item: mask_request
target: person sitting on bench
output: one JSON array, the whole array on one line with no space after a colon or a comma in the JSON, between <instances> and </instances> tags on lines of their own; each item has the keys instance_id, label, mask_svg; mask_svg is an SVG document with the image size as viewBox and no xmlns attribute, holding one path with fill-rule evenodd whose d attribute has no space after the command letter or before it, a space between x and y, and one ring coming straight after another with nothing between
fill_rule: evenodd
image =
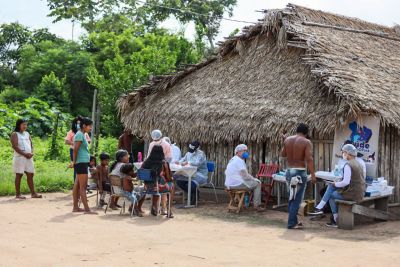
<instances>
[{"instance_id":1,"label":"person sitting on bench","mask_svg":"<svg viewBox=\"0 0 400 267\"><path fill-rule=\"evenodd\" d=\"M235 149L235 156L230 160L228 164L225 172L226 178L225 183L225 187L229 189L236 189L253 190L253 199L254 207L259 211L265 210L260 207L261 203L261 181L255 178L248 173L245 161L243 160L249 158L249 154L247 151L247 146L244 144L239 144Z\"/></svg>"},{"instance_id":2,"label":"person sitting on bench","mask_svg":"<svg viewBox=\"0 0 400 267\"><path fill-rule=\"evenodd\" d=\"M324 195L323 200L317 205L315 213L308 213L311 215L316 215L321 214L320 206L323 207L328 200L329 204L332 211L333 217L330 223L327 223L326 226L331 227L337 227L338 211L337 205L335 200L349 200L358 202L362 200L364 196L366 188L361 165L356 161L357 153L357 148L350 144L347 144L342 147L342 155L343 159L347 161L344 167L343 174L344 172L342 181L338 182L332 183L328 186L327 190Z\"/></svg>"}]
</instances>

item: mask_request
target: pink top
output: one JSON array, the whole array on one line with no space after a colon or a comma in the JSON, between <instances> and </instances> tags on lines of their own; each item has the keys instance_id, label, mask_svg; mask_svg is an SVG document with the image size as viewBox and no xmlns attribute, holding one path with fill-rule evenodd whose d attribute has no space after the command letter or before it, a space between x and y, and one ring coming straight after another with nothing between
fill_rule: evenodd
<instances>
[{"instance_id":1,"label":"pink top","mask_svg":"<svg viewBox=\"0 0 400 267\"><path fill-rule=\"evenodd\" d=\"M70 148L74 149L74 138L75 134L71 129L67 134L66 138L65 136L65 141L69 141L73 144L69 146L71 147ZM85 137L87 142L90 143L91 141L91 140L90 136L86 133L85 132Z\"/></svg>"},{"instance_id":2,"label":"pink top","mask_svg":"<svg viewBox=\"0 0 400 267\"><path fill-rule=\"evenodd\" d=\"M147 157L149 156L151 151L155 144L156 145L160 145L162 146L166 161L170 161L172 158L172 154L171 145L162 139L163 140L158 141L154 141L149 144L149 147Z\"/></svg>"}]
</instances>

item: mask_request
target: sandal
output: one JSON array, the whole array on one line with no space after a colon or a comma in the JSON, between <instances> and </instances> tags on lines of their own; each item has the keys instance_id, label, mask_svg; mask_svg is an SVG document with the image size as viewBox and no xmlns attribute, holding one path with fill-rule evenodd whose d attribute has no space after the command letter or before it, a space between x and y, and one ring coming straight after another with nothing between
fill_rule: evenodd
<instances>
[{"instance_id":1,"label":"sandal","mask_svg":"<svg viewBox=\"0 0 400 267\"><path fill-rule=\"evenodd\" d=\"M20 195L16 195L15 199L16 198L17 199L24 200L27 198L24 196Z\"/></svg>"},{"instance_id":2,"label":"sandal","mask_svg":"<svg viewBox=\"0 0 400 267\"><path fill-rule=\"evenodd\" d=\"M166 217L171 219L175 217L174 216L172 212L170 212L170 214L166 216Z\"/></svg>"},{"instance_id":3,"label":"sandal","mask_svg":"<svg viewBox=\"0 0 400 267\"><path fill-rule=\"evenodd\" d=\"M296 225L292 227L289 227L289 229L302 230L303 229L303 225L301 222Z\"/></svg>"}]
</instances>

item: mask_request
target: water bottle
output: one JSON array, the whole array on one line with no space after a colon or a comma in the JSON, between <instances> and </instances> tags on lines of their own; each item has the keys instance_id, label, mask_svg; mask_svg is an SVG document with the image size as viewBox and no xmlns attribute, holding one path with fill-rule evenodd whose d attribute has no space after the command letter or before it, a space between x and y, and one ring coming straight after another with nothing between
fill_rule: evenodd
<instances>
[{"instance_id":1,"label":"water bottle","mask_svg":"<svg viewBox=\"0 0 400 267\"><path fill-rule=\"evenodd\" d=\"M334 172L334 176L339 177L340 175L340 170L338 165L335 165Z\"/></svg>"},{"instance_id":2,"label":"water bottle","mask_svg":"<svg viewBox=\"0 0 400 267\"><path fill-rule=\"evenodd\" d=\"M244 199L245 204L244 202L246 208L248 208L250 203L249 204L250 201L249 196L246 192Z\"/></svg>"},{"instance_id":3,"label":"water bottle","mask_svg":"<svg viewBox=\"0 0 400 267\"><path fill-rule=\"evenodd\" d=\"M138 152L138 162L142 162L142 153L140 152Z\"/></svg>"}]
</instances>

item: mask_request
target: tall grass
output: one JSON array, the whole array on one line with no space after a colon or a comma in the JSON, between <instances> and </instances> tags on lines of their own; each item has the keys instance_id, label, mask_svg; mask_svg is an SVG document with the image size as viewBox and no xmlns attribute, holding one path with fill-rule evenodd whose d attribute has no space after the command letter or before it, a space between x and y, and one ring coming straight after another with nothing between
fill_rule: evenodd
<instances>
[{"instance_id":1,"label":"tall grass","mask_svg":"<svg viewBox=\"0 0 400 267\"><path fill-rule=\"evenodd\" d=\"M65 146L62 152L62 156L59 161L49 160L45 160L46 153L49 148L49 141L45 139L35 138L33 140L35 157L34 155L34 160L36 172L34 178L36 191L41 192L53 192L70 190L73 185L73 169L66 169L69 162L69 147ZM15 175L12 170L12 164L13 150L11 147L9 140L1 139L0 137L0 196L11 195L15 195L15 187L14 183L15 179ZM116 149L117 140L113 138L104 138L100 140L99 147L99 151L107 152L113 155ZM24 176L21 185L21 191L23 194L30 193L26 182L26 176Z\"/></svg>"}]
</instances>

